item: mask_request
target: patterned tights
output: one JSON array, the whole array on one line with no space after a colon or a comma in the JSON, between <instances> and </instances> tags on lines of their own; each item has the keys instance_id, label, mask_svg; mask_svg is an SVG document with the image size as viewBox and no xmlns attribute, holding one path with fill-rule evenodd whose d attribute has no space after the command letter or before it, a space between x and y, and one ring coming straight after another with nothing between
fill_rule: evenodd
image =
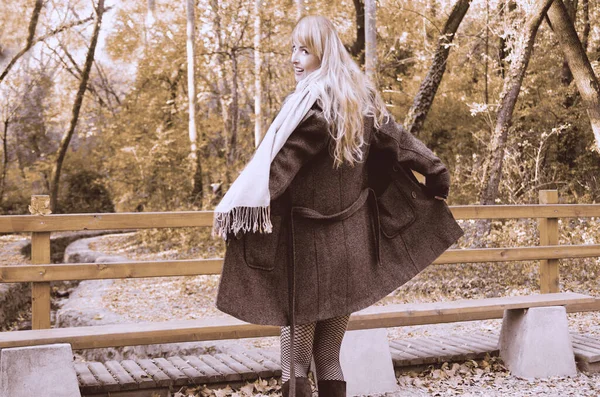
<instances>
[{"instance_id":1,"label":"patterned tights","mask_svg":"<svg viewBox=\"0 0 600 397\"><path fill-rule=\"evenodd\" d=\"M316 374L318 380L344 380L339 358L341 345L346 329L350 315L346 315L303 325L295 325L295 377L307 377L311 359L314 355ZM282 383L290 379L290 326L281 328L281 349Z\"/></svg>"}]
</instances>

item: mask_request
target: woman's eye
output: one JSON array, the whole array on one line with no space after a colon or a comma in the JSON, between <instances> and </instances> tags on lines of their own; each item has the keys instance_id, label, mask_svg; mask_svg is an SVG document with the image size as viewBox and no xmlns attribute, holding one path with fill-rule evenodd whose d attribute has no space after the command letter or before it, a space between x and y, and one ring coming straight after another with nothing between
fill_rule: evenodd
<instances>
[{"instance_id":1,"label":"woman's eye","mask_svg":"<svg viewBox=\"0 0 600 397\"><path fill-rule=\"evenodd\" d=\"M303 49L302 52L306 55L308 55L309 54L307 50L305 49Z\"/></svg>"}]
</instances>

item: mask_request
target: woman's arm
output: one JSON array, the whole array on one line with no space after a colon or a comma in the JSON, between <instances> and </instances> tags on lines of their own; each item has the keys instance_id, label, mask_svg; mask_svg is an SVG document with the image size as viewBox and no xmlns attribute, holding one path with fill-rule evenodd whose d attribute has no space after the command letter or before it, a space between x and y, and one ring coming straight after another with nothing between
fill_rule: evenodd
<instances>
[{"instance_id":1,"label":"woman's arm","mask_svg":"<svg viewBox=\"0 0 600 397\"><path fill-rule=\"evenodd\" d=\"M373 138L372 151L378 152L392 161L423 174L426 178L426 187L430 194L442 198L446 198L449 192L450 180L449 172L446 167L438 157L419 140L394 121L393 117L390 114L389 119L376 130Z\"/></svg>"}]
</instances>

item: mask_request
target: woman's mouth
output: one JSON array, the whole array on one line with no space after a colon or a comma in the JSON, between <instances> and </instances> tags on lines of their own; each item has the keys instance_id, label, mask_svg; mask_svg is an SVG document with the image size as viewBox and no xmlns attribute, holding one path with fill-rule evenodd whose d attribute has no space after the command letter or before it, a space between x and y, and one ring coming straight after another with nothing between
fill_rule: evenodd
<instances>
[{"instance_id":1,"label":"woman's mouth","mask_svg":"<svg viewBox=\"0 0 600 397\"><path fill-rule=\"evenodd\" d=\"M296 75L302 74L304 71L304 69L298 68L295 67L294 70Z\"/></svg>"}]
</instances>

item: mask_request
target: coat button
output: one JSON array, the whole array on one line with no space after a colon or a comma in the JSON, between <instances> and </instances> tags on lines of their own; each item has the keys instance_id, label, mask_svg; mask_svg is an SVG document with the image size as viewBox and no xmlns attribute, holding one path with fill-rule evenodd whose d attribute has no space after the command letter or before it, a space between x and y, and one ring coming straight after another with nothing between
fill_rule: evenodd
<instances>
[{"instance_id":1,"label":"coat button","mask_svg":"<svg viewBox=\"0 0 600 397\"><path fill-rule=\"evenodd\" d=\"M397 165L393 165L392 169L393 169L394 172L398 172L399 169Z\"/></svg>"},{"instance_id":2,"label":"coat button","mask_svg":"<svg viewBox=\"0 0 600 397\"><path fill-rule=\"evenodd\" d=\"M412 191L411 194L412 198L415 199L417 198L417 195L415 191Z\"/></svg>"}]
</instances>

